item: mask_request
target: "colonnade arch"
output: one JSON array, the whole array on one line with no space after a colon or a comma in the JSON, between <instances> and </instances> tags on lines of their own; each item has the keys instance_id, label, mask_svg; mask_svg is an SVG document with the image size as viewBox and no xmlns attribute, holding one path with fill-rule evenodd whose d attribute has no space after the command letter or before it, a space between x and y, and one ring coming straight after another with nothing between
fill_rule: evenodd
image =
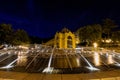
<instances>
[{"instance_id":1,"label":"colonnade arch","mask_svg":"<svg viewBox=\"0 0 120 80\"><path fill-rule=\"evenodd\" d=\"M55 36L54 42L54 46L57 48L75 48L76 46L75 38L75 34L74 34L70 31L68 29L64 29L60 32L57 32Z\"/></svg>"}]
</instances>

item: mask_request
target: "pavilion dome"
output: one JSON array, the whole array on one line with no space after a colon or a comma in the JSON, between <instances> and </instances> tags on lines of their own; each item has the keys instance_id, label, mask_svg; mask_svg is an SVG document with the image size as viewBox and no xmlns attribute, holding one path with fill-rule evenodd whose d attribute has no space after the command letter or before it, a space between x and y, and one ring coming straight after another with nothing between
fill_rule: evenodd
<instances>
[{"instance_id":1,"label":"pavilion dome","mask_svg":"<svg viewBox=\"0 0 120 80\"><path fill-rule=\"evenodd\" d=\"M70 30L65 27L65 29L64 27L61 31L62 33L66 33L71 32Z\"/></svg>"}]
</instances>

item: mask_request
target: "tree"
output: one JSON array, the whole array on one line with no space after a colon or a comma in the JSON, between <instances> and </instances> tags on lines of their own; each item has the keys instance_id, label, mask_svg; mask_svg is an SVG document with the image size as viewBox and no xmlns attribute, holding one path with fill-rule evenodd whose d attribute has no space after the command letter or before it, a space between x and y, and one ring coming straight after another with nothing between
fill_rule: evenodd
<instances>
[{"instance_id":1,"label":"tree","mask_svg":"<svg viewBox=\"0 0 120 80\"><path fill-rule=\"evenodd\" d=\"M5 43L10 44L12 40L12 36L11 36L13 32L13 30L10 24L0 24L0 44L1 44Z\"/></svg>"},{"instance_id":2,"label":"tree","mask_svg":"<svg viewBox=\"0 0 120 80\"><path fill-rule=\"evenodd\" d=\"M82 27L77 30L77 32L79 35L80 41L83 42L87 42L88 44L89 45L93 43L93 42L97 42L101 40L102 30L102 28L100 24L92 24L94 25L89 25Z\"/></svg>"},{"instance_id":3,"label":"tree","mask_svg":"<svg viewBox=\"0 0 120 80\"><path fill-rule=\"evenodd\" d=\"M119 41L120 41L120 31L116 31L112 33L112 39L115 43Z\"/></svg>"},{"instance_id":4,"label":"tree","mask_svg":"<svg viewBox=\"0 0 120 80\"><path fill-rule=\"evenodd\" d=\"M112 29L113 29L119 26L117 25L116 24L113 20L112 20L108 18L107 18L103 20L102 30L103 36L103 38L107 39L111 38L111 36L112 34L111 35Z\"/></svg>"},{"instance_id":5,"label":"tree","mask_svg":"<svg viewBox=\"0 0 120 80\"><path fill-rule=\"evenodd\" d=\"M89 27L91 28L90 31L91 30L89 34L89 37L93 44L94 41L95 42L99 42L101 40L102 32L102 28L100 24L94 24ZM87 30L88 32L89 30L89 29Z\"/></svg>"},{"instance_id":6,"label":"tree","mask_svg":"<svg viewBox=\"0 0 120 80\"><path fill-rule=\"evenodd\" d=\"M23 30L18 29L15 33L14 36L13 44L20 45L18 44L28 43L26 44L30 43L30 41L27 33Z\"/></svg>"}]
</instances>

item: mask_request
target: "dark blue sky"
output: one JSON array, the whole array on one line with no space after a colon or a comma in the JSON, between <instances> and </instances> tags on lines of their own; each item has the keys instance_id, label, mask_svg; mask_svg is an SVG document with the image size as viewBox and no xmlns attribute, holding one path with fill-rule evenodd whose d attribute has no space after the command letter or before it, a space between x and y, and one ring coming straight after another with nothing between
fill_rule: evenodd
<instances>
[{"instance_id":1,"label":"dark blue sky","mask_svg":"<svg viewBox=\"0 0 120 80\"><path fill-rule=\"evenodd\" d=\"M42 37L50 37L54 35L56 31L60 31L63 27L66 27L73 31L74 31L80 27L83 26L90 24L99 23L101 23L102 20L106 18L110 18L116 22L118 24L120 24L120 8L119 1L117 0L71 0L73 1L69 0L47 0L0 0L0 23L8 23L13 25L13 28L18 29L18 28L23 29L25 29L29 34L30 35Z\"/></svg>"}]
</instances>

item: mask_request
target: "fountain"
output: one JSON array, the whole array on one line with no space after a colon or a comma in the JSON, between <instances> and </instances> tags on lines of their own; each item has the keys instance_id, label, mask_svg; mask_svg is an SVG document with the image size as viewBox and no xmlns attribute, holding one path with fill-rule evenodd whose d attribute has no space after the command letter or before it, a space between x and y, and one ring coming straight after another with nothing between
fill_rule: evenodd
<instances>
[{"instance_id":1,"label":"fountain","mask_svg":"<svg viewBox=\"0 0 120 80\"><path fill-rule=\"evenodd\" d=\"M106 52L89 50L92 48L88 48L84 47L80 49L59 49L54 47L54 48L48 46L40 45L36 48L20 49L7 50L7 53L6 51L0 54L0 70L5 70L9 69L9 71L14 71L29 72L46 73L66 73L83 73L94 72L110 69L111 67L111 69L115 68L116 70L116 65L118 70L120 66L120 61L119 54L111 52Z\"/></svg>"},{"instance_id":2,"label":"fountain","mask_svg":"<svg viewBox=\"0 0 120 80\"><path fill-rule=\"evenodd\" d=\"M88 65L89 66L85 67L91 70L100 70L92 66L90 62L80 53L79 53L81 57L85 60Z\"/></svg>"}]
</instances>

